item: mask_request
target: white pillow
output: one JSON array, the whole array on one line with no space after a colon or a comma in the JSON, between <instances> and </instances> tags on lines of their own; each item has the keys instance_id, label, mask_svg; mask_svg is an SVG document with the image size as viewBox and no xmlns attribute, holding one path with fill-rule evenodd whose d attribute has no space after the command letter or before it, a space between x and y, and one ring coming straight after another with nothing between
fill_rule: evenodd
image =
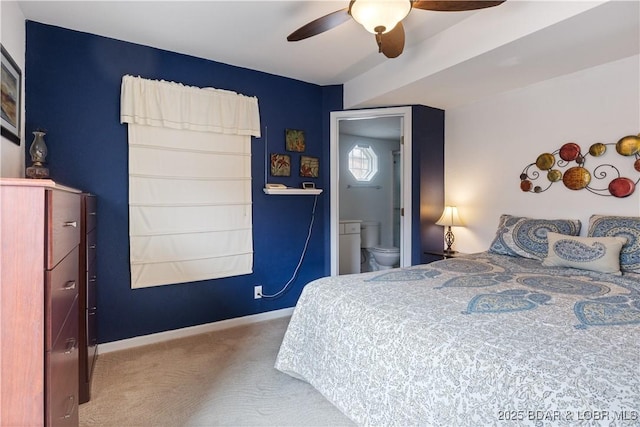
<instances>
[{"instance_id":1,"label":"white pillow","mask_svg":"<svg viewBox=\"0 0 640 427\"><path fill-rule=\"evenodd\" d=\"M620 252L623 245L627 243L627 239L623 237L581 237L564 235L552 232L547 232L548 246L548 253L542 264L546 266L569 267L580 269L612 274L621 275L620 266Z\"/></svg>"}]
</instances>

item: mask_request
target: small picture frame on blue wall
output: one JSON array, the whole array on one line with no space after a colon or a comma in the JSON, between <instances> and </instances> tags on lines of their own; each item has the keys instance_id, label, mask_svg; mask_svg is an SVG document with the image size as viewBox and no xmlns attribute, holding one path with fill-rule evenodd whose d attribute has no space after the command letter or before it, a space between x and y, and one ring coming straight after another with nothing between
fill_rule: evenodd
<instances>
[{"instance_id":1,"label":"small picture frame on blue wall","mask_svg":"<svg viewBox=\"0 0 640 427\"><path fill-rule=\"evenodd\" d=\"M2 44L1 47L1 124L1 135L16 144L20 146L21 112L22 108L21 91L22 86L21 79L21 70L6 50Z\"/></svg>"},{"instance_id":2,"label":"small picture frame on blue wall","mask_svg":"<svg viewBox=\"0 0 640 427\"><path fill-rule=\"evenodd\" d=\"M306 147L305 142L305 136L304 131L300 130L290 129L285 129L285 137L286 151L297 152L304 152Z\"/></svg>"},{"instance_id":3,"label":"small picture frame on blue wall","mask_svg":"<svg viewBox=\"0 0 640 427\"><path fill-rule=\"evenodd\" d=\"M319 158L317 157L305 156L301 156L300 165L300 176L302 177L317 178L319 175Z\"/></svg>"},{"instance_id":4,"label":"small picture frame on blue wall","mask_svg":"<svg viewBox=\"0 0 640 427\"><path fill-rule=\"evenodd\" d=\"M272 176L278 176L289 177L291 173L291 157L286 154L271 154L270 159L270 167Z\"/></svg>"}]
</instances>

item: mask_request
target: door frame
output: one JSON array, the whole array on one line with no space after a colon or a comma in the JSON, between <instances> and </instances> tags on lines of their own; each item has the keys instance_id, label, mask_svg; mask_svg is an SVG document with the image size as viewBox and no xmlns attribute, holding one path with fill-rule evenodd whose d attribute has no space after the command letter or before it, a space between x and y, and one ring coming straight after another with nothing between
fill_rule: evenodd
<instances>
[{"instance_id":1,"label":"door frame","mask_svg":"<svg viewBox=\"0 0 640 427\"><path fill-rule=\"evenodd\" d=\"M339 244L339 127L339 121L344 120L350 120L369 119L383 117L401 117L401 173L402 177L401 184L401 220L400 267L406 267L411 265L412 255L411 251L412 227L412 136L411 107L390 107L384 108L336 111L330 113L330 256L331 276L338 276Z\"/></svg>"}]
</instances>

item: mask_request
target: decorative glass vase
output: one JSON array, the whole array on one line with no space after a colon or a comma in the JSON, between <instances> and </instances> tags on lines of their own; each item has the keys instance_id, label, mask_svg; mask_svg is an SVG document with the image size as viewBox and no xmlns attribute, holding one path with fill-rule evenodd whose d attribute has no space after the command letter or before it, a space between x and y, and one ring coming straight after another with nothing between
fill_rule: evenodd
<instances>
[{"instance_id":1,"label":"decorative glass vase","mask_svg":"<svg viewBox=\"0 0 640 427\"><path fill-rule=\"evenodd\" d=\"M33 132L34 136L34 139L30 147L29 152L31 156L32 166L28 167L26 171L27 178L49 178L49 169L43 166L45 162L48 151L44 139L45 132L38 130Z\"/></svg>"}]
</instances>

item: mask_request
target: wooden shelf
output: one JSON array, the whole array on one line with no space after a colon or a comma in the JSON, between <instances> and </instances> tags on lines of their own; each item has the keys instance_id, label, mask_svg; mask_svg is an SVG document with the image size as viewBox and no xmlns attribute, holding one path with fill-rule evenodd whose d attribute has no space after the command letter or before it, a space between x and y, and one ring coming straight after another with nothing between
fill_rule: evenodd
<instances>
[{"instance_id":1,"label":"wooden shelf","mask_svg":"<svg viewBox=\"0 0 640 427\"><path fill-rule=\"evenodd\" d=\"M312 189L290 188L264 188L263 190L265 194L270 195L318 195L322 193L323 189Z\"/></svg>"}]
</instances>

